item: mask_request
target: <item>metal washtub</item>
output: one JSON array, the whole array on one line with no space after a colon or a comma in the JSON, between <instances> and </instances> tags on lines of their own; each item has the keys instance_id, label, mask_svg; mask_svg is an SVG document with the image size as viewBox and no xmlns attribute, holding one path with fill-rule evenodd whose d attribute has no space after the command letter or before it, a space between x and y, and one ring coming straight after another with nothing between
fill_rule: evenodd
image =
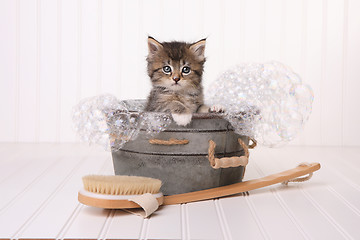
<instances>
[{"instance_id":1,"label":"metal washtub","mask_svg":"<svg viewBox=\"0 0 360 240\"><path fill-rule=\"evenodd\" d=\"M248 146L249 140L247 136L242 136L235 134L233 129L229 122L221 117L221 114L211 113L202 114L195 113L190 124L185 127L179 126L173 123L164 131L153 137L149 136L143 128L137 138L133 141L127 142L120 150L112 152L115 175L127 175L151 177L161 179L163 184L161 190L166 195L170 195L184 193L227 185L241 181L245 170L243 166L226 168L214 169L211 166L208 159L209 140L213 140L216 144L215 153L215 157L219 158L224 157L240 156L244 155L244 150L238 143L237 139L240 138ZM167 140L171 139L184 140L188 140L188 144L170 145L161 145L150 143L149 140L154 138L161 140Z\"/></svg>"}]
</instances>

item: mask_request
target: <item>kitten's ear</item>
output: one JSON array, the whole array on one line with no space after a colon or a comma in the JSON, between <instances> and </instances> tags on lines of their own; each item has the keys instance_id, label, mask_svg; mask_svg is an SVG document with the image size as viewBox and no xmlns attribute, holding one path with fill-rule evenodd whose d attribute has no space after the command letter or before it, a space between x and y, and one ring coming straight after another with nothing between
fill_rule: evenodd
<instances>
[{"instance_id":1,"label":"kitten's ear","mask_svg":"<svg viewBox=\"0 0 360 240\"><path fill-rule=\"evenodd\" d=\"M154 37L148 36L148 49L149 55L152 55L159 51L159 50L163 48L162 44L153 38Z\"/></svg>"},{"instance_id":2,"label":"kitten's ear","mask_svg":"<svg viewBox=\"0 0 360 240\"><path fill-rule=\"evenodd\" d=\"M201 39L203 40L200 40L194 43L190 46L190 50L200 59L202 60L205 59L205 49L206 39Z\"/></svg>"}]
</instances>

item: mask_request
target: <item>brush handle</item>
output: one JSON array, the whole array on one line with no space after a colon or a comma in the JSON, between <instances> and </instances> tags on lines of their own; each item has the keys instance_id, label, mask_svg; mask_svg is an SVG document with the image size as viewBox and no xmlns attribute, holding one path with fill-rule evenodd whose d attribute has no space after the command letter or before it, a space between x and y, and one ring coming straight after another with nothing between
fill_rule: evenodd
<instances>
[{"instance_id":1,"label":"brush handle","mask_svg":"<svg viewBox=\"0 0 360 240\"><path fill-rule=\"evenodd\" d=\"M137 208L141 208L141 206L135 202L134 201L130 201L129 198L134 198L134 194L130 197L122 199L111 199L111 195L92 193L85 190L80 190L78 193L78 201L83 204L90 206L107 209L114 209ZM161 196L155 196L158 203L158 205L162 205L164 197L163 197L162 193ZM125 197L128 195L122 195Z\"/></svg>"},{"instance_id":2,"label":"brush handle","mask_svg":"<svg viewBox=\"0 0 360 240\"><path fill-rule=\"evenodd\" d=\"M261 178L238 183L220 187L198 191L188 193L166 196L164 198L164 205L169 205L186 203L198 201L211 199L220 197L232 195L264 187L283 182L309 174L320 169L320 163L313 163L305 166L303 165L289 170L274 174Z\"/></svg>"}]
</instances>

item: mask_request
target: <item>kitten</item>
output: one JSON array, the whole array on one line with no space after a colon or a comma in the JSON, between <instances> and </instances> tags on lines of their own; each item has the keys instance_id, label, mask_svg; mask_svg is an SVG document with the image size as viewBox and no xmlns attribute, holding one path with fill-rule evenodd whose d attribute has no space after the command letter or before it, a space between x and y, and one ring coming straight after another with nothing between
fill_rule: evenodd
<instances>
[{"instance_id":1,"label":"kitten","mask_svg":"<svg viewBox=\"0 0 360 240\"><path fill-rule=\"evenodd\" d=\"M147 70L152 83L152 87L145 110L148 111L167 112L171 113L174 120L178 125L186 125L191 122L192 113L199 112L208 112L209 108L204 105L203 89L201 83L205 60L206 60L204 55L206 38L191 44L183 42L160 42L149 36L148 39L148 45Z\"/></svg>"}]
</instances>

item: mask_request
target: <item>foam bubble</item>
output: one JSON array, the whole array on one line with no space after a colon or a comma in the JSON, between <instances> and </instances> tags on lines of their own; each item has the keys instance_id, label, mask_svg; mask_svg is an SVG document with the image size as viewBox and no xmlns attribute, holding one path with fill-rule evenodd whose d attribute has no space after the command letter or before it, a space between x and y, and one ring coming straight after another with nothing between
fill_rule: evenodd
<instances>
[{"instance_id":1,"label":"foam bubble","mask_svg":"<svg viewBox=\"0 0 360 240\"><path fill-rule=\"evenodd\" d=\"M207 104L224 106L226 110L225 117L232 125L238 134L253 137L261 144L267 146L274 146L283 144L295 138L308 119L312 109L313 93L310 87L302 82L299 76L286 66L277 62L263 63L254 63L241 64L232 68L220 75L205 94ZM82 140L91 144L95 143L102 145L105 149L115 151L123 147L126 142L136 139L140 131L145 131L150 137L166 129L173 122L169 113L144 112L145 100L131 100L121 101L110 94L106 94L85 99L79 102L73 109L73 123L76 131Z\"/></svg>"},{"instance_id":2,"label":"foam bubble","mask_svg":"<svg viewBox=\"0 0 360 240\"><path fill-rule=\"evenodd\" d=\"M165 129L171 124L171 118L169 114L163 113L143 112L145 102L142 100L133 100L121 101L109 94L108 94L87 98L79 102L73 109L73 123L75 130L80 137L81 140L90 144L98 144L103 146L107 150L115 151L123 147L126 142L136 139L140 130L145 130L150 136L156 134Z\"/></svg>"},{"instance_id":3,"label":"foam bubble","mask_svg":"<svg viewBox=\"0 0 360 240\"><path fill-rule=\"evenodd\" d=\"M302 82L300 77L288 67L278 62L262 63L245 63L234 67L221 74L211 86L205 95L208 103L212 104L219 104L225 107L226 111L226 117L235 129L236 133L253 137L262 145L271 146L281 145L294 139L303 127L311 112L313 99L313 93L310 87Z\"/></svg>"}]
</instances>

